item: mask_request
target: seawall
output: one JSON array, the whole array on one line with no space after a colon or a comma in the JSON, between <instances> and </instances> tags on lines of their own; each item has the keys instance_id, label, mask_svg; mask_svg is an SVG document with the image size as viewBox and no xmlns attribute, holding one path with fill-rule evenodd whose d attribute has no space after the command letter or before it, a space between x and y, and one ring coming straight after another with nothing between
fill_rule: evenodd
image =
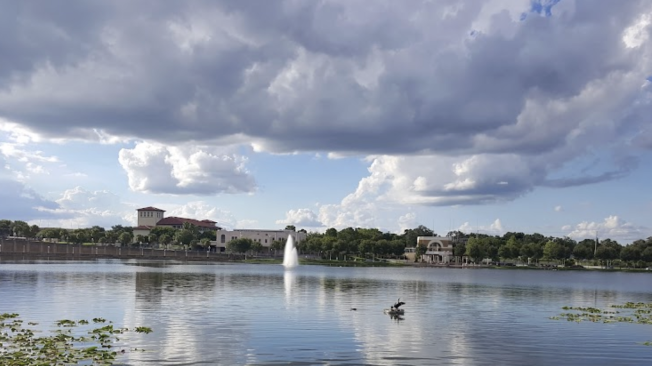
<instances>
[{"instance_id":1,"label":"seawall","mask_svg":"<svg viewBox=\"0 0 652 366\"><path fill-rule=\"evenodd\" d=\"M86 245L66 244L14 239L0 239L0 260L9 259L58 259L63 260L114 259L141 259L187 261L204 261L225 262L245 260L245 256L241 254L211 252L199 250L173 250L146 248L119 247L107 245Z\"/></svg>"}]
</instances>

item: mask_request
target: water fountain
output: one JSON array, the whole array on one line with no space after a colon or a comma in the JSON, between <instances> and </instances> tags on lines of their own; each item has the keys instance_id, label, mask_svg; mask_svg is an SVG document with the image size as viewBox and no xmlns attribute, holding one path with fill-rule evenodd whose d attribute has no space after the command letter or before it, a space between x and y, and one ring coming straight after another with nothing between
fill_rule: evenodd
<instances>
[{"instance_id":1,"label":"water fountain","mask_svg":"<svg viewBox=\"0 0 652 366\"><path fill-rule=\"evenodd\" d=\"M288 235L284 251L284 255L283 266L286 268L293 268L299 265L298 260L298 253L297 249L294 244L294 239L292 235Z\"/></svg>"}]
</instances>

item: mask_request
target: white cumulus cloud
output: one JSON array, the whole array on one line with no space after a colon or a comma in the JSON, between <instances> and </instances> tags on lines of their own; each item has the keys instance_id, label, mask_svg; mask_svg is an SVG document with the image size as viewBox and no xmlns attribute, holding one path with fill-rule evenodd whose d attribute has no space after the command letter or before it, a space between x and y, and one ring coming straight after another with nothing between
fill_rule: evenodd
<instances>
[{"instance_id":1,"label":"white cumulus cloud","mask_svg":"<svg viewBox=\"0 0 652 366\"><path fill-rule=\"evenodd\" d=\"M564 226L563 230L568 231L567 236L577 240L589 238L594 238L597 236L602 239L607 238L618 241L625 242L630 242L639 239L643 239L650 235L651 231L649 227L638 226L628 222L615 215L607 217L601 222L592 222L584 221L573 226Z\"/></svg>"},{"instance_id":2,"label":"white cumulus cloud","mask_svg":"<svg viewBox=\"0 0 652 366\"><path fill-rule=\"evenodd\" d=\"M119 155L119 161L127 174L130 188L137 192L179 194L192 194L205 195L221 193L250 193L256 190L255 181L245 167L247 158L238 154L231 149L202 146L171 146L150 142L140 142L132 149L121 149Z\"/></svg>"},{"instance_id":3,"label":"white cumulus cloud","mask_svg":"<svg viewBox=\"0 0 652 366\"><path fill-rule=\"evenodd\" d=\"M313 211L309 209L303 208L304 209L289 210L286 214L285 219L276 221L277 224L290 225L294 225L298 228L305 227L313 228L311 227L320 227L325 226L319 220L318 215Z\"/></svg>"}]
</instances>

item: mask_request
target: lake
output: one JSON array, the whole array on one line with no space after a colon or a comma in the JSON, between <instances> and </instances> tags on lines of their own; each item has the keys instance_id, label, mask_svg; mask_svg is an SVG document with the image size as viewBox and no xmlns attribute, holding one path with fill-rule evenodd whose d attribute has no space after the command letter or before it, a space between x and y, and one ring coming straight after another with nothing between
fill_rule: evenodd
<instances>
[{"instance_id":1,"label":"lake","mask_svg":"<svg viewBox=\"0 0 652 366\"><path fill-rule=\"evenodd\" d=\"M652 324L569 322L549 318L564 312L563 306L606 307L627 302L652 302L652 273L622 273L618 272L416 268L368 268L301 266L289 271L278 265L172 263L168 262L99 260L83 262L63 261L0 262L0 313L17 312L25 322L35 321L42 330L49 329L56 320L104 318L124 327L148 326L154 330L151 334L130 334L120 341L145 351L128 351L118 360L124 365L470 365L640 365L652 363L652 347L641 344L652 339ZM382 312L399 298L406 303L403 319L392 318Z\"/></svg>"}]
</instances>

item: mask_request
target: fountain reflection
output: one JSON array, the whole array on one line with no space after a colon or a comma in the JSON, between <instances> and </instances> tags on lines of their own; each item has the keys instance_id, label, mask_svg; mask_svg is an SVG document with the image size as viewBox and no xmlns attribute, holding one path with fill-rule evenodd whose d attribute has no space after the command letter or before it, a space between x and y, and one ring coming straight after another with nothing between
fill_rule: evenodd
<instances>
[{"instance_id":1,"label":"fountain reflection","mask_svg":"<svg viewBox=\"0 0 652 366\"><path fill-rule=\"evenodd\" d=\"M293 305L296 301L295 297L292 296L293 288L295 288L297 280L295 271L284 271L284 280L285 300L286 306L289 307Z\"/></svg>"}]
</instances>

